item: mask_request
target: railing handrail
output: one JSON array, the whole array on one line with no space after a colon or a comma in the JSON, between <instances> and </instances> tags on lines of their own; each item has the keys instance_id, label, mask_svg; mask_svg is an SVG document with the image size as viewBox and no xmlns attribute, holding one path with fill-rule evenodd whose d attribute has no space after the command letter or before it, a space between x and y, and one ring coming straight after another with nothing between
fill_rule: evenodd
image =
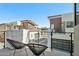
<instances>
[{"instance_id":1,"label":"railing handrail","mask_svg":"<svg viewBox=\"0 0 79 59\"><path fill-rule=\"evenodd\" d=\"M74 34L74 32L51 32L54 33L70 33Z\"/></svg>"},{"instance_id":2,"label":"railing handrail","mask_svg":"<svg viewBox=\"0 0 79 59\"><path fill-rule=\"evenodd\" d=\"M5 31L0 31L1 32L7 32Z\"/></svg>"}]
</instances>

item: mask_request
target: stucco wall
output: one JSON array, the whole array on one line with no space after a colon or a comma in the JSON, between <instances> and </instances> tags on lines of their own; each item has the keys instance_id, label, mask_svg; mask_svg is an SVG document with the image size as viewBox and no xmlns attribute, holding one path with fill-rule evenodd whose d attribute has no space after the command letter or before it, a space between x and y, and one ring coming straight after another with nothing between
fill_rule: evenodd
<instances>
[{"instance_id":1,"label":"stucco wall","mask_svg":"<svg viewBox=\"0 0 79 59\"><path fill-rule=\"evenodd\" d=\"M19 42L26 43L28 43L29 42L27 36L28 30L23 29L21 30L10 30L6 31L6 39L8 39L15 40ZM7 47L12 48L11 45L6 41L8 40L6 40L5 45Z\"/></svg>"},{"instance_id":2,"label":"stucco wall","mask_svg":"<svg viewBox=\"0 0 79 59\"><path fill-rule=\"evenodd\" d=\"M79 25L77 25L74 30L74 34L75 32L74 37L74 56L79 56Z\"/></svg>"}]
</instances>

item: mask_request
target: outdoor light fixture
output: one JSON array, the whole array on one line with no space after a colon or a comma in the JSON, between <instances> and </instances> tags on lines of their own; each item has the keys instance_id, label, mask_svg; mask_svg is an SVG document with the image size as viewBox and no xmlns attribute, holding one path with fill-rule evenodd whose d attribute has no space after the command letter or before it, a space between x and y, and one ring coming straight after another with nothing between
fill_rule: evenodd
<instances>
[{"instance_id":1,"label":"outdoor light fixture","mask_svg":"<svg viewBox=\"0 0 79 59\"><path fill-rule=\"evenodd\" d=\"M54 24L50 24L51 36L51 52L52 50L52 37L54 28Z\"/></svg>"},{"instance_id":2,"label":"outdoor light fixture","mask_svg":"<svg viewBox=\"0 0 79 59\"><path fill-rule=\"evenodd\" d=\"M51 24L51 30L55 29L54 28L54 24Z\"/></svg>"}]
</instances>

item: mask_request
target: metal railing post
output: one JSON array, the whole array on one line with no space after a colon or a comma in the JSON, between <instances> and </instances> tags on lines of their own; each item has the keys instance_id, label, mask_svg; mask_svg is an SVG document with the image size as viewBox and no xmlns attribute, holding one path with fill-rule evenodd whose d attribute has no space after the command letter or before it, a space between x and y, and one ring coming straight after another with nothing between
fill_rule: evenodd
<instances>
[{"instance_id":1,"label":"metal railing post","mask_svg":"<svg viewBox=\"0 0 79 59\"><path fill-rule=\"evenodd\" d=\"M72 52L73 53L72 43L73 45L72 41L73 43L72 36L72 32L70 36L71 38L70 44L71 42L70 46L71 45L70 47L71 51L70 52L70 56L73 56Z\"/></svg>"},{"instance_id":2,"label":"metal railing post","mask_svg":"<svg viewBox=\"0 0 79 59\"><path fill-rule=\"evenodd\" d=\"M39 30L38 32L38 45L39 43Z\"/></svg>"},{"instance_id":3,"label":"metal railing post","mask_svg":"<svg viewBox=\"0 0 79 59\"><path fill-rule=\"evenodd\" d=\"M52 37L53 33L52 35L53 32L51 30L51 52L52 50Z\"/></svg>"},{"instance_id":4,"label":"metal railing post","mask_svg":"<svg viewBox=\"0 0 79 59\"><path fill-rule=\"evenodd\" d=\"M5 31L4 33L4 49L5 47Z\"/></svg>"}]
</instances>

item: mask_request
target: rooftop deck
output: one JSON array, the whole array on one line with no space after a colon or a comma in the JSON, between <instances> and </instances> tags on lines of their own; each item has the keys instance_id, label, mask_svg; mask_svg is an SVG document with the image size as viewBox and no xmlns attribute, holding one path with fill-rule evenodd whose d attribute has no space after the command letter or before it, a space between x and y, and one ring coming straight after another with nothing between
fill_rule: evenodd
<instances>
[{"instance_id":1,"label":"rooftop deck","mask_svg":"<svg viewBox=\"0 0 79 59\"><path fill-rule=\"evenodd\" d=\"M45 52L45 56L70 56L70 53L64 51L53 49L52 51L48 48L49 49L45 50L44 54ZM15 51L7 48L2 48L4 49L0 49L0 56L13 56L13 52ZM22 50L17 50L15 54L15 56L27 56L25 51L23 50L25 49L20 49ZM30 49L28 47L27 50L28 56L34 56ZM40 55L43 56L43 54Z\"/></svg>"}]
</instances>

